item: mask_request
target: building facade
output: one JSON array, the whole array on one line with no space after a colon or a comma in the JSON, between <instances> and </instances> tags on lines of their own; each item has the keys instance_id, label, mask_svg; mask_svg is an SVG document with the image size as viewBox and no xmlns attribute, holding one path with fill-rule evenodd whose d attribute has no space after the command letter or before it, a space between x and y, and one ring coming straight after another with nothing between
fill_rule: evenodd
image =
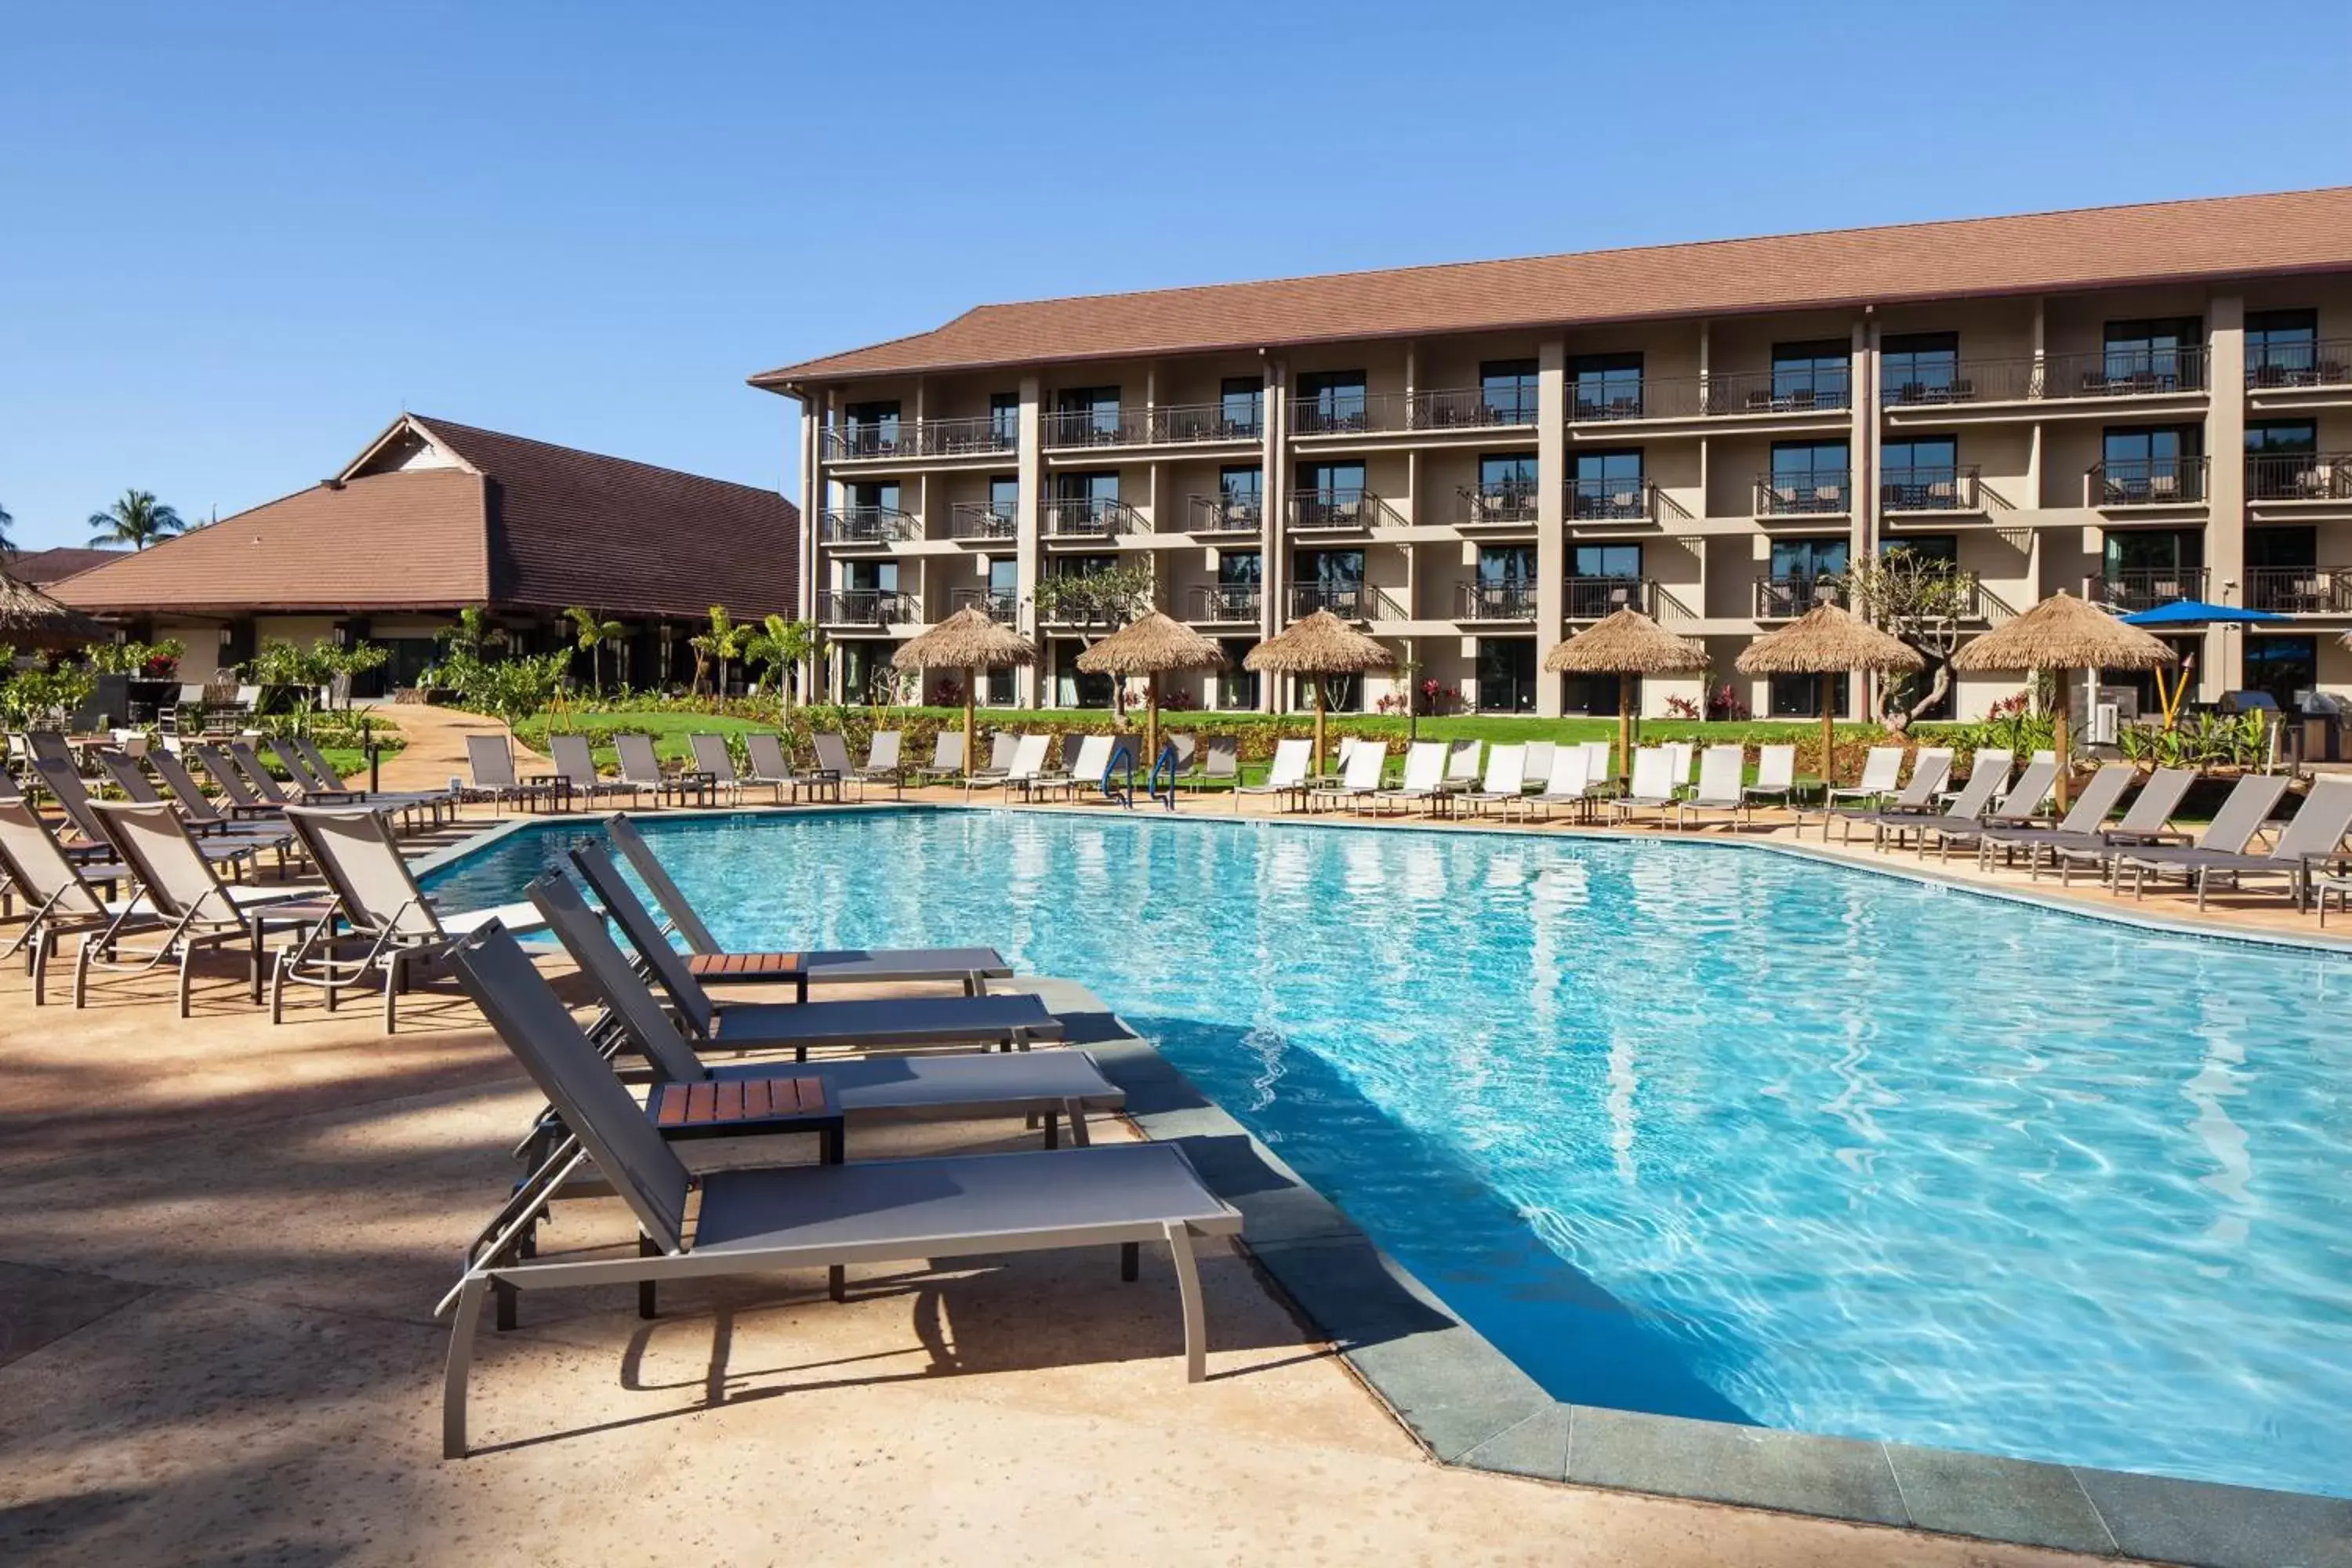
<instances>
[{"instance_id":1,"label":"building facade","mask_svg":"<svg viewBox=\"0 0 2352 1568\"><path fill-rule=\"evenodd\" d=\"M902 637L972 605L1034 636L1048 658L991 681L990 700L1064 707L1108 696L1076 673L1074 628L1036 622L1040 577L1147 563L1160 606L1239 652L1308 610L1330 609L1398 647L1402 667L1334 694L1368 710L1433 682L1444 700L1487 711L1615 711L1616 689L1540 671L1549 647L1621 605L1638 606L1716 655L1711 675L1643 683L1648 714L1724 696L1756 716L1814 714L1818 686L1732 674L1748 641L1842 591L1848 563L1897 549L1951 559L1972 584L1966 630L1983 630L2062 589L2124 612L2183 596L2274 611L2281 622L2194 637L2198 694L2352 686L2352 188L984 307L928 332L752 377L800 402L802 607L834 644L835 679L853 694ZM1286 709L1301 697L1239 671L1186 693L1201 708ZM1950 711L1971 718L2021 689L2020 678L1972 677L1956 685Z\"/></svg>"}]
</instances>

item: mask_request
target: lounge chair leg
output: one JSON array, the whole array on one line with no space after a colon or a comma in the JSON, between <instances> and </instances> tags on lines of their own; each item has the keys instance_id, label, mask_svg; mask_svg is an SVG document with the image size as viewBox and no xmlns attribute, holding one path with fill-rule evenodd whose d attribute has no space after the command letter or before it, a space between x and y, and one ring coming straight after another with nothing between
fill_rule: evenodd
<instances>
[{"instance_id":1,"label":"lounge chair leg","mask_svg":"<svg viewBox=\"0 0 2352 1568\"><path fill-rule=\"evenodd\" d=\"M641 1319L651 1321L657 1317L657 1290L656 1282L650 1279L638 1282L638 1313ZM651 1238L641 1235L638 1243L638 1255L642 1258L661 1257L661 1249Z\"/></svg>"},{"instance_id":2,"label":"lounge chair leg","mask_svg":"<svg viewBox=\"0 0 2352 1568\"><path fill-rule=\"evenodd\" d=\"M1120 1278L1123 1282L1135 1282L1139 1277L1140 1243L1128 1242L1120 1245Z\"/></svg>"},{"instance_id":3,"label":"lounge chair leg","mask_svg":"<svg viewBox=\"0 0 2352 1568\"><path fill-rule=\"evenodd\" d=\"M1179 1282L1184 1330L1187 1382L1198 1383L1205 1380L1205 1326L1201 1285L1189 1227L1177 1223L1164 1227Z\"/></svg>"},{"instance_id":4,"label":"lounge chair leg","mask_svg":"<svg viewBox=\"0 0 2352 1568\"><path fill-rule=\"evenodd\" d=\"M1049 1151L1058 1148L1058 1131L1059 1118L1056 1112L1049 1110L1044 1114L1044 1147Z\"/></svg>"},{"instance_id":5,"label":"lounge chair leg","mask_svg":"<svg viewBox=\"0 0 2352 1568\"><path fill-rule=\"evenodd\" d=\"M1075 1099L1065 1102L1064 1109L1068 1120L1073 1146L1080 1148L1090 1147L1090 1132L1086 1121L1082 1103Z\"/></svg>"},{"instance_id":6,"label":"lounge chair leg","mask_svg":"<svg viewBox=\"0 0 2352 1568\"><path fill-rule=\"evenodd\" d=\"M387 956L383 1003L383 1034L388 1037L395 1033L397 994L403 989L404 969L404 955L394 953Z\"/></svg>"},{"instance_id":7,"label":"lounge chair leg","mask_svg":"<svg viewBox=\"0 0 2352 1568\"><path fill-rule=\"evenodd\" d=\"M500 1332L512 1331L518 1325L517 1300L519 1293L513 1286L504 1281L494 1281L492 1285L494 1302L494 1328Z\"/></svg>"},{"instance_id":8,"label":"lounge chair leg","mask_svg":"<svg viewBox=\"0 0 2352 1568\"><path fill-rule=\"evenodd\" d=\"M183 1019L189 1018L191 1012L190 996L192 978L191 969L194 950L193 945L183 944L178 969L178 1016Z\"/></svg>"},{"instance_id":9,"label":"lounge chair leg","mask_svg":"<svg viewBox=\"0 0 2352 1568\"><path fill-rule=\"evenodd\" d=\"M455 1311L447 1363L445 1370L444 1458L454 1459L467 1457L467 1381L477 1326L488 1279L479 1274L468 1277L461 1288Z\"/></svg>"},{"instance_id":10,"label":"lounge chair leg","mask_svg":"<svg viewBox=\"0 0 2352 1568\"><path fill-rule=\"evenodd\" d=\"M836 1264L828 1267L828 1298L835 1302L845 1302L845 1267Z\"/></svg>"}]
</instances>

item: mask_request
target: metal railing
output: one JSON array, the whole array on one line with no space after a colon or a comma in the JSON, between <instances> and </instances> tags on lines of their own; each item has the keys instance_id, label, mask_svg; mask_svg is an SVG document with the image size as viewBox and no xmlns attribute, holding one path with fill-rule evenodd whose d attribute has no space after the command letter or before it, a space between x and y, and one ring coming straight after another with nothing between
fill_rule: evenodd
<instances>
[{"instance_id":1,"label":"metal railing","mask_svg":"<svg viewBox=\"0 0 2352 1568\"><path fill-rule=\"evenodd\" d=\"M1534 619L1537 614L1537 591L1535 584L1516 580L1470 582L1458 584L1455 619L1469 621L1522 621Z\"/></svg>"},{"instance_id":2,"label":"metal railing","mask_svg":"<svg viewBox=\"0 0 2352 1568\"><path fill-rule=\"evenodd\" d=\"M950 538L956 540L1013 540L1018 535L1018 518L1012 510L980 502L957 502L950 508Z\"/></svg>"},{"instance_id":3,"label":"metal railing","mask_svg":"<svg viewBox=\"0 0 2352 1568\"><path fill-rule=\"evenodd\" d=\"M968 608L979 608L993 621L1008 625L1015 624L1018 618L1019 596L1015 591L1008 589L957 588L950 591L950 604L953 610L959 612Z\"/></svg>"},{"instance_id":4,"label":"metal railing","mask_svg":"<svg viewBox=\"0 0 2352 1568\"><path fill-rule=\"evenodd\" d=\"M1245 416L1237 416L1223 402L1192 405L1171 405L1150 409L1148 431L1154 444L1180 444L1260 439L1264 429L1262 413L1254 405Z\"/></svg>"},{"instance_id":5,"label":"metal railing","mask_svg":"<svg viewBox=\"0 0 2352 1568\"><path fill-rule=\"evenodd\" d=\"M2252 500L2352 500L2352 453L2257 454L2245 458L2246 496Z\"/></svg>"},{"instance_id":6,"label":"metal railing","mask_svg":"<svg viewBox=\"0 0 2352 1568\"><path fill-rule=\"evenodd\" d=\"M828 427L822 433L826 458L835 460L932 456L961 456L1015 451L1018 444L1018 419L990 415L915 422L906 420Z\"/></svg>"},{"instance_id":7,"label":"metal railing","mask_svg":"<svg viewBox=\"0 0 2352 1568\"><path fill-rule=\"evenodd\" d=\"M2093 465L2085 476L2085 506L2101 508L2194 504L2206 500L2207 458L2192 457L2111 460Z\"/></svg>"},{"instance_id":8,"label":"metal railing","mask_svg":"<svg viewBox=\"0 0 2352 1568\"><path fill-rule=\"evenodd\" d=\"M1188 499L1189 531L1194 532L1259 532L1264 523L1264 504L1258 497L1240 498L1223 492L1211 494L1192 494Z\"/></svg>"},{"instance_id":9,"label":"metal railing","mask_svg":"<svg viewBox=\"0 0 2352 1568\"><path fill-rule=\"evenodd\" d=\"M1577 423L1770 414L1796 415L1843 410L1852 406L1851 374L1840 370L1811 373L1770 371L1716 373L1705 377L1643 377L1629 384L1625 379L1570 384L1570 419Z\"/></svg>"},{"instance_id":10,"label":"metal railing","mask_svg":"<svg viewBox=\"0 0 2352 1568\"><path fill-rule=\"evenodd\" d=\"M1045 416L1043 442L1047 448L1062 448L1148 444L1150 421L1146 409L1122 406L1054 411Z\"/></svg>"},{"instance_id":11,"label":"metal railing","mask_svg":"<svg viewBox=\"0 0 2352 1568\"><path fill-rule=\"evenodd\" d=\"M1572 521L1647 521L1655 517L1656 486L1645 479L1626 479L1584 477L1569 480L1569 515Z\"/></svg>"},{"instance_id":12,"label":"metal railing","mask_svg":"<svg viewBox=\"0 0 2352 1568\"><path fill-rule=\"evenodd\" d=\"M1533 426L1538 421L1538 400L1532 390L1521 395L1489 395L1485 389L1476 387L1374 393L1328 393L1301 397L1294 405L1294 432L1301 436L1391 433L1454 429L1482 429Z\"/></svg>"},{"instance_id":13,"label":"metal railing","mask_svg":"<svg viewBox=\"0 0 2352 1568\"><path fill-rule=\"evenodd\" d=\"M1506 483L1496 485L1457 487L1458 520L1463 526L1531 525L1538 520L1538 490L1533 483Z\"/></svg>"},{"instance_id":14,"label":"metal railing","mask_svg":"<svg viewBox=\"0 0 2352 1568\"><path fill-rule=\"evenodd\" d=\"M2126 615L2182 599L2201 600L2206 598L2207 568L2118 569L2084 581L2084 598Z\"/></svg>"},{"instance_id":15,"label":"metal railing","mask_svg":"<svg viewBox=\"0 0 2352 1568\"><path fill-rule=\"evenodd\" d=\"M1364 531L1375 526L1401 526L1403 521L1384 500L1366 488L1339 488L1294 492L1290 500L1289 524L1296 531Z\"/></svg>"},{"instance_id":16,"label":"metal railing","mask_svg":"<svg viewBox=\"0 0 2352 1568\"><path fill-rule=\"evenodd\" d=\"M1325 609L1343 619L1405 618L1401 609L1380 590L1362 584L1305 584L1293 585L1289 594L1290 618L1294 619Z\"/></svg>"},{"instance_id":17,"label":"metal railing","mask_svg":"<svg viewBox=\"0 0 2352 1568\"><path fill-rule=\"evenodd\" d=\"M1654 615L1657 584L1645 578L1612 575L1571 576L1565 580L1564 613L1570 621L1594 621L1627 608Z\"/></svg>"},{"instance_id":18,"label":"metal railing","mask_svg":"<svg viewBox=\"0 0 2352 1568\"><path fill-rule=\"evenodd\" d=\"M921 619L919 603L912 595L894 591L874 590L837 590L820 593L817 597L818 619L821 624L835 626L885 626L913 623Z\"/></svg>"},{"instance_id":19,"label":"metal railing","mask_svg":"<svg viewBox=\"0 0 2352 1568\"><path fill-rule=\"evenodd\" d=\"M1707 378L1708 414L1798 414L1847 409L1852 405L1852 378L1850 367L1842 363L1833 368L1819 370L1779 370L1715 374Z\"/></svg>"},{"instance_id":20,"label":"metal railing","mask_svg":"<svg viewBox=\"0 0 2352 1568\"><path fill-rule=\"evenodd\" d=\"M873 544L919 538L922 525L913 515L893 507L864 506L824 510L820 516L820 542L830 544Z\"/></svg>"},{"instance_id":21,"label":"metal railing","mask_svg":"<svg viewBox=\"0 0 2352 1568\"><path fill-rule=\"evenodd\" d=\"M2247 605L2252 609L2288 615L2352 615L2352 567L2256 567L2248 572Z\"/></svg>"},{"instance_id":22,"label":"metal railing","mask_svg":"<svg viewBox=\"0 0 2352 1568\"><path fill-rule=\"evenodd\" d=\"M1259 439L1264 432L1262 416L1255 410L1245 417L1237 417L1224 403L1057 411L1046 416L1044 446L1057 449L1115 446L1192 444Z\"/></svg>"},{"instance_id":23,"label":"metal railing","mask_svg":"<svg viewBox=\"0 0 2352 1568\"><path fill-rule=\"evenodd\" d=\"M1754 484L1754 515L1760 516L1845 514L1851 508L1851 492L1847 470L1817 468L1759 475Z\"/></svg>"},{"instance_id":24,"label":"metal railing","mask_svg":"<svg viewBox=\"0 0 2352 1568\"><path fill-rule=\"evenodd\" d=\"M1981 510L1978 466L1916 465L1883 469L1881 506L1886 511L1973 511Z\"/></svg>"},{"instance_id":25,"label":"metal railing","mask_svg":"<svg viewBox=\"0 0 2352 1568\"><path fill-rule=\"evenodd\" d=\"M1215 624L1255 623L1259 619L1264 600L1262 585L1254 584L1223 584L1196 586L1190 591L1190 620Z\"/></svg>"},{"instance_id":26,"label":"metal railing","mask_svg":"<svg viewBox=\"0 0 2352 1568\"><path fill-rule=\"evenodd\" d=\"M827 426L821 433L826 457L835 459L852 459L913 455L915 426L911 422L892 420L852 425Z\"/></svg>"},{"instance_id":27,"label":"metal railing","mask_svg":"<svg viewBox=\"0 0 2352 1568\"><path fill-rule=\"evenodd\" d=\"M1120 533L1137 533L1151 531L1143 518L1133 507L1116 500L1090 498L1059 498L1045 501L1041 515L1042 533L1048 538L1103 538Z\"/></svg>"},{"instance_id":28,"label":"metal railing","mask_svg":"<svg viewBox=\"0 0 2352 1568\"><path fill-rule=\"evenodd\" d=\"M1822 574L1791 574L1763 577L1754 583L1754 619L1791 619L1804 615L1824 602L1843 606L1848 603L1845 579L1840 576Z\"/></svg>"},{"instance_id":29,"label":"metal railing","mask_svg":"<svg viewBox=\"0 0 2352 1568\"><path fill-rule=\"evenodd\" d=\"M2352 338L2252 344L2247 348L2246 384L2249 389L2346 384L2352 382Z\"/></svg>"},{"instance_id":30,"label":"metal railing","mask_svg":"<svg viewBox=\"0 0 2352 1568\"><path fill-rule=\"evenodd\" d=\"M2201 345L2189 344L2173 348L2116 348L2044 356L2038 396L2053 399L2126 395L2157 395L2203 390L2206 384L2207 352Z\"/></svg>"}]
</instances>

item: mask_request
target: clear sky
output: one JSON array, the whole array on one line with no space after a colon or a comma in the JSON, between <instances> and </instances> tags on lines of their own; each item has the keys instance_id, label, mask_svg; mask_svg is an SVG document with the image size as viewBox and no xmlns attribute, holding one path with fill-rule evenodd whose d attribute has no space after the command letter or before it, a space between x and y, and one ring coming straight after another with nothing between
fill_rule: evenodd
<instances>
[{"instance_id":1,"label":"clear sky","mask_svg":"<svg viewBox=\"0 0 2352 1568\"><path fill-rule=\"evenodd\" d=\"M523 3L6 4L0 6L0 498L20 547L83 542L86 517L129 486L153 490L192 520L253 505L327 476L404 407L751 483L788 482L787 402L742 384L755 370L928 327L986 300L2352 182L2344 2L2234 7L2158 3L1554 5L988 4Z\"/></svg>"}]
</instances>

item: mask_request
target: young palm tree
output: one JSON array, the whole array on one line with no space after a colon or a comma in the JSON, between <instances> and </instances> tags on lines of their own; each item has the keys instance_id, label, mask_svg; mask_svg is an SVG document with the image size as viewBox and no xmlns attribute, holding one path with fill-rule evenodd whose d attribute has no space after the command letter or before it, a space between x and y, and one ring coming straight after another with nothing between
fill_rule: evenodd
<instances>
[{"instance_id":1,"label":"young palm tree","mask_svg":"<svg viewBox=\"0 0 2352 1568\"><path fill-rule=\"evenodd\" d=\"M93 531L89 543L94 546L127 543L141 551L148 544L183 532L186 525L173 507L160 503L152 492L130 489L106 510L91 514L88 521Z\"/></svg>"},{"instance_id":2,"label":"young palm tree","mask_svg":"<svg viewBox=\"0 0 2352 1568\"><path fill-rule=\"evenodd\" d=\"M593 611L581 606L570 606L563 613L572 622L577 634L578 647L592 653L592 683L594 689L601 691L601 649L608 644L616 644L625 634L625 626L616 620L600 620Z\"/></svg>"},{"instance_id":3,"label":"young palm tree","mask_svg":"<svg viewBox=\"0 0 2352 1568\"><path fill-rule=\"evenodd\" d=\"M746 661L775 671L779 683L779 700L782 715L790 717L792 670L813 651L815 627L809 622L788 620L779 614L766 616L761 628L751 635L742 650Z\"/></svg>"},{"instance_id":4,"label":"young palm tree","mask_svg":"<svg viewBox=\"0 0 2352 1568\"><path fill-rule=\"evenodd\" d=\"M710 629L688 639L697 659L695 688L698 693L713 662L717 665L719 677L717 693L722 700L726 692L730 663L741 653L744 639L750 628L736 624L723 605L709 606Z\"/></svg>"}]
</instances>

